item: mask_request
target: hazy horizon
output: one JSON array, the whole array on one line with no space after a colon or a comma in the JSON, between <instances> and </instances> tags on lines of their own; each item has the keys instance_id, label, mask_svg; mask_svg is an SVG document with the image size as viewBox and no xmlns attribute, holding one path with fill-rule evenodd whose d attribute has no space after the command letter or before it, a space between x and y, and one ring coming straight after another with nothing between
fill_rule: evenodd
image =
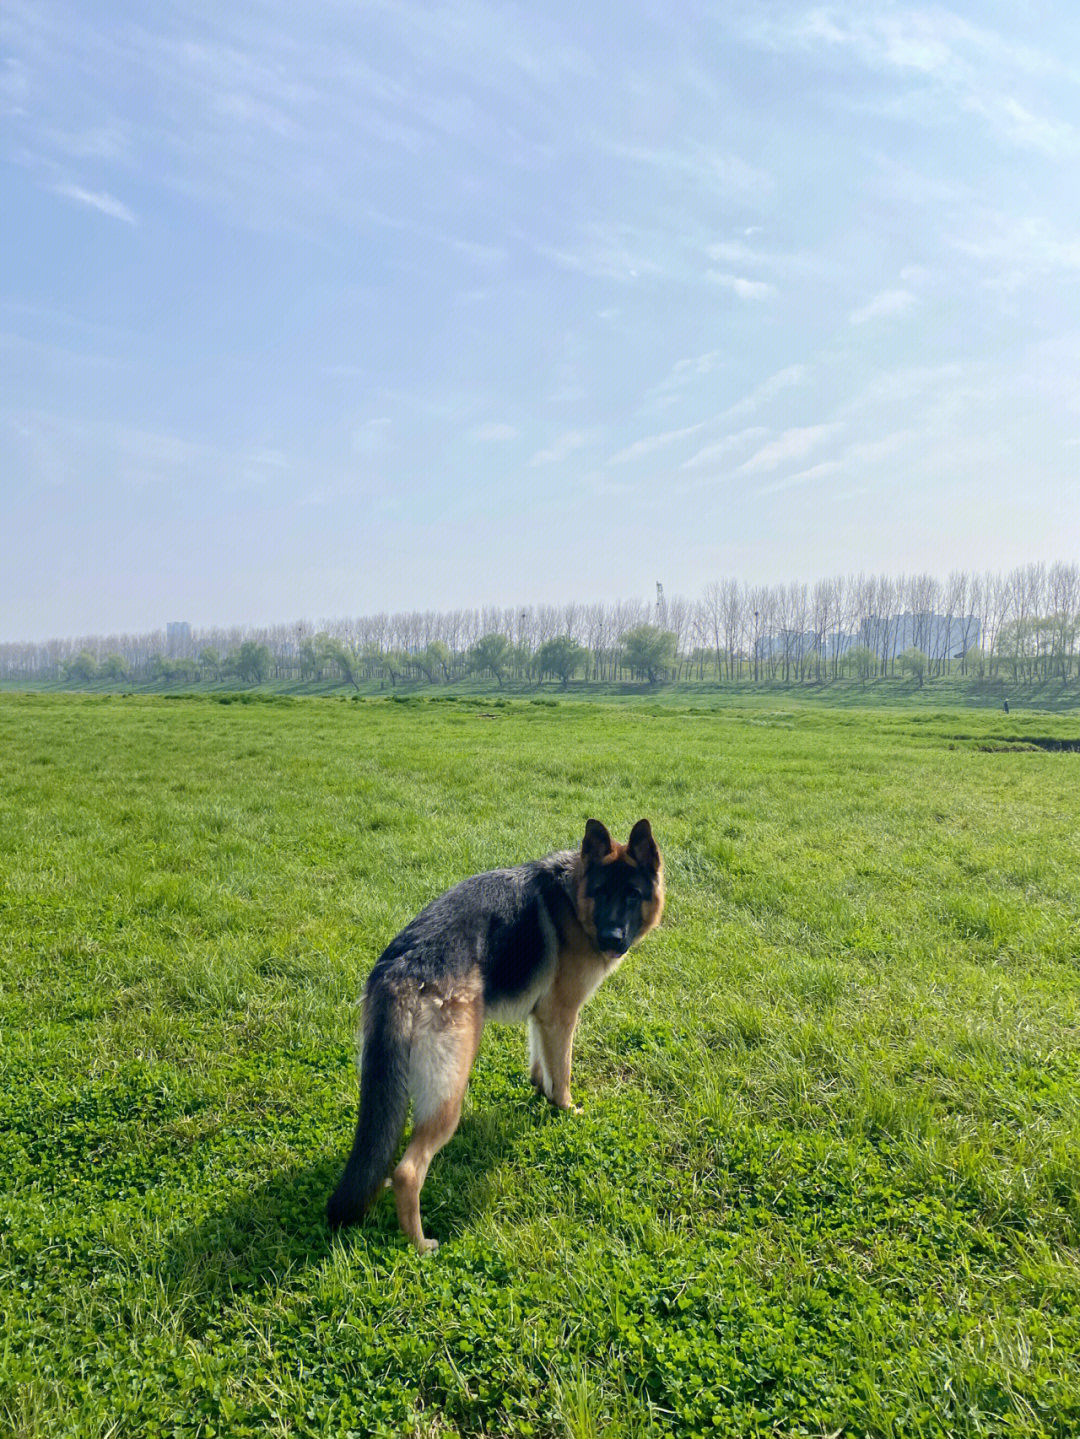
<instances>
[{"instance_id":1,"label":"hazy horizon","mask_svg":"<svg viewBox=\"0 0 1080 1439\"><path fill-rule=\"evenodd\" d=\"M769 584L849 573L983 571L1080 556L1080 16L1066 5L978 7L854 3L535 9L470 1L293 9L276 0L224 10L199 3L102 4L91 18L66 0L10 0L0 20L2 347L0 640L144 631L178 619L199 628L380 612L651 596L655 582L691 596L725 575Z\"/></svg>"},{"instance_id":2,"label":"hazy horizon","mask_svg":"<svg viewBox=\"0 0 1080 1439\"><path fill-rule=\"evenodd\" d=\"M762 607L761 633L783 632L786 626L850 636L866 621L893 623L905 618L957 621L972 618L985 625L992 642L1007 621L1076 620L1080 593L1080 563L1056 561L1017 567L1008 572L951 570L947 575L851 573L762 584L730 576L691 594L654 587L654 593L586 599L570 595L555 603L410 608L335 615L302 616L246 623L225 620L196 625L179 617L121 632L85 631L20 638L0 636L0 654L47 644L101 646L107 642L145 644L178 624L189 629L180 647L247 637L297 637L380 635L379 644L412 651L420 637L462 628L475 635L493 631L539 644L545 635L624 630L645 623L677 630L682 644L701 625L711 634L723 610L725 627L748 623L747 616ZM1075 648L1075 625L1066 647Z\"/></svg>"}]
</instances>

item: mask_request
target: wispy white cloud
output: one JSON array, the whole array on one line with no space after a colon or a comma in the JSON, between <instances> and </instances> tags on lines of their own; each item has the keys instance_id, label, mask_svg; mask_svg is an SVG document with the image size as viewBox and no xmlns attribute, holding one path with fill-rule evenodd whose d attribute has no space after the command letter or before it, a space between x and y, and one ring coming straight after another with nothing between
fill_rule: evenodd
<instances>
[{"instance_id":1,"label":"wispy white cloud","mask_svg":"<svg viewBox=\"0 0 1080 1439\"><path fill-rule=\"evenodd\" d=\"M482 267L497 267L505 263L507 256L505 247L458 239L451 237L448 241L453 248L475 264Z\"/></svg>"},{"instance_id":2,"label":"wispy white cloud","mask_svg":"<svg viewBox=\"0 0 1080 1439\"><path fill-rule=\"evenodd\" d=\"M353 452L359 455L369 455L381 453L390 447L393 424L389 417L384 416L371 419L353 429L351 440Z\"/></svg>"},{"instance_id":3,"label":"wispy white cloud","mask_svg":"<svg viewBox=\"0 0 1080 1439\"><path fill-rule=\"evenodd\" d=\"M708 376L716 372L723 362L723 353L719 350L713 350L699 355L686 357L675 362L665 376L647 392L650 397L667 400L702 377Z\"/></svg>"},{"instance_id":4,"label":"wispy white cloud","mask_svg":"<svg viewBox=\"0 0 1080 1439\"><path fill-rule=\"evenodd\" d=\"M761 254L743 240L711 243L705 248L710 259L734 265L760 265L766 263Z\"/></svg>"},{"instance_id":5,"label":"wispy white cloud","mask_svg":"<svg viewBox=\"0 0 1080 1439\"><path fill-rule=\"evenodd\" d=\"M488 422L475 427L471 432L471 438L476 441L484 443L509 441L515 439L518 434L518 430L510 424L495 422Z\"/></svg>"},{"instance_id":6,"label":"wispy white cloud","mask_svg":"<svg viewBox=\"0 0 1080 1439\"><path fill-rule=\"evenodd\" d=\"M906 445L916 438L915 431L904 429L882 436L855 442L847 446L840 455L779 479L758 489L755 493L764 496L797 488L840 474L850 475L854 478L866 477L866 472L892 458Z\"/></svg>"},{"instance_id":7,"label":"wispy white cloud","mask_svg":"<svg viewBox=\"0 0 1080 1439\"><path fill-rule=\"evenodd\" d=\"M754 492L761 497L798 488L817 480L825 479L839 472L844 468L839 460L829 460L820 462L806 469L787 476L782 479L760 487Z\"/></svg>"},{"instance_id":8,"label":"wispy white cloud","mask_svg":"<svg viewBox=\"0 0 1080 1439\"><path fill-rule=\"evenodd\" d=\"M43 138L59 152L74 159L113 162L125 159L130 152L130 126L114 120L94 127L77 129L47 128L43 131Z\"/></svg>"},{"instance_id":9,"label":"wispy white cloud","mask_svg":"<svg viewBox=\"0 0 1080 1439\"><path fill-rule=\"evenodd\" d=\"M786 277L801 275L822 269L822 258L809 252L787 251L761 248L749 242L761 227L751 227L738 239L714 241L706 245L705 250L709 259L725 266L741 271L749 269Z\"/></svg>"},{"instance_id":10,"label":"wispy white cloud","mask_svg":"<svg viewBox=\"0 0 1080 1439\"><path fill-rule=\"evenodd\" d=\"M717 196L760 197L769 193L774 187L774 179L769 173L737 156L695 143L689 143L680 147L660 146L636 146L601 139L600 146L607 153L648 168L668 182L674 177L689 182L698 190L711 193Z\"/></svg>"},{"instance_id":11,"label":"wispy white cloud","mask_svg":"<svg viewBox=\"0 0 1080 1439\"><path fill-rule=\"evenodd\" d=\"M94 434L115 455L117 475L128 484L137 487L187 483L193 480L205 484L218 484L231 491L257 489L281 476L291 468L288 457L277 448L229 449L170 431L153 431L122 425L109 427L95 427Z\"/></svg>"},{"instance_id":12,"label":"wispy white cloud","mask_svg":"<svg viewBox=\"0 0 1080 1439\"><path fill-rule=\"evenodd\" d=\"M565 383L560 385L547 396L548 402L552 404L571 404L586 398L588 392L583 385L571 383Z\"/></svg>"},{"instance_id":13,"label":"wispy white cloud","mask_svg":"<svg viewBox=\"0 0 1080 1439\"><path fill-rule=\"evenodd\" d=\"M613 280L626 283L649 277L660 277L664 272L664 264L654 257L657 252L667 250L664 242L656 236L649 237L640 228L621 224L592 222L584 226L578 237L565 244L535 243L536 253L560 267L596 279Z\"/></svg>"},{"instance_id":14,"label":"wispy white cloud","mask_svg":"<svg viewBox=\"0 0 1080 1439\"><path fill-rule=\"evenodd\" d=\"M930 173L902 156L879 151L872 156L875 173L871 182L873 188L895 203L906 206L925 207L932 206L937 211L971 202L969 186L954 174L946 178L940 172Z\"/></svg>"},{"instance_id":15,"label":"wispy white cloud","mask_svg":"<svg viewBox=\"0 0 1080 1439\"><path fill-rule=\"evenodd\" d=\"M706 277L714 283L731 290L741 299L758 301L774 299L778 294L777 287L771 283L709 269Z\"/></svg>"},{"instance_id":16,"label":"wispy white cloud","mask_svg":"<svg viewBox=\"0 0 1080 1439\"><path fill-rule=\"evenodd\" d=\"M582 431L567 431L558 437L550 446L535 453L529 463L531 468L559 462L586 444L589 437L587 433Z\"/></svg>"},{"instance_id":17,"label":"wispy white cloud","mask_svg":"<svg viewBox=\"0 0 1080 1439\"><path fill-rule=\"evenodd\" d=\"M332 37L320 27L300 27L285 0L269 0L241 24L228 12L196 7L131 22L119 14L102 24L54 0L14 0L4 13L4 40L8 58L0 71L0 99L21 121L4 148L45 171L62 155L122 160L150 183L209 204L256 228L312 231L329 218L363 228L378 200L423 220L448 211L439 201L444 190L475 188L475 171L496 155L501 166L544 167L556 152L537 144L535 109L538 96L574 75L584 82L595 70L586 50L560 40L543 18L529 12L510 13L487 0L462 0L434 10L423 4L376 5L360 15L337 14ZM443 237L476 264L500 264L504 255L496 241L465 235ZM428 183L407 185L411 203L402 205L401 163L420 163ZM80 123L86 114L108 116L112 106L124 112L92 129ZM105 76L130 75L132 84L109 89Z\"/></svg>"},{"instance_id":18,"label":"wispy white cloud","mask_svg":"<svg viewBox=\"0 0 1080 1439\"><path fill-rule=\"evenodd\" d=\"M831 422L816 425L789 429L774 440L763 446L739 467L740 472L748 474L772 470L789 461L801 459L823 443L839 434L844 427L843 422Z\"/></svg>"},{"instance_id":19,"label":"wispy white cloud","mask_svg":"<svg viewBox=\"0 0 1080 1439\"><path fill-rule=\"evenodd\" d=\"M899 317L911 311L918 302L915 295L908 289L895 288L881 291L865 304L853 311L849 317L850 323L854 325L861 325L875 319Z\"/></svg>"},{"instance_id":20,"label":"wispy white cloud","mask_svg":"<svg viewBox=\"0 0 1080 1439\"><path fill-rule=\"evenodd\" d=\"M718 441L703 448L684 462L681 468L685 470L696 470L715 467L729 458L731 454L755 442L769 433L767 427L754 426L726 436Z\"/></svg>"},{"instance_id":21,"label":"wispy white cloud","mask_svg":"<svg viewBox=\"0 0 1080 1439\"><path fill-rule=\"evenodd\" d=\"M942 397L979 390L985 382L972 365L953 362L935 365L899 365L873 374L860 389L854 391L839 410L838 416L851 424L866 425L866 416L875 414L918 413L925 415L928 406L940 403Z\"/></svg>"},{"instance_id":22,"label":"wispy white cloud","mask_svg":"<svg viewBox=\"0 0 1080 1439\"><path fill-rule=\"evenodd\" d=\"M951 243L954 249L982 263L994 272L993 282L1007 289L1016 288L1039 276L1080 272L1080 234L1063 234L1049 221L1042 217L1029 216L1020 218L998 214L983 217L978 236L952 237Z\"/></svg>"},{"instance_id":23,"label":"wispy white cloud","mask_svg":"<svg viewBox=\"0 0 1080 1439\"><path fill-rule=\"evenodd\" d=\"M596 471L580 477L580 485L599 497L607 497L640 494L639 486L632 481L613 478L608 471Z\"/></svg>"},{"instance_id":24,"label":"wispy white cloud","mask_svg":"<svg viewBox=\"0 0 1080 1439\"><path fill-rule=\"evenodd\" d=\"M260 465L264 465L273 469L288 469L290 465L288 457L282 450L270 447L252 452L250 457L252 462Z\"/></svg>"},{"instance_id":25,"label":"wispy white cloud","mask_svg":"<svg viewBox=\"0 0 1080 1439\"><path fill-rule=\"evenodd\" d=\"M876 463L893 455L904 446L917 438L917 431L906 428L885 435L856 442L848 446L842 457L843 463L863 465Z\"/></svg>"},{"instance_id":26,"label":"wispy white cloud","mask_svg":"<svg viewBox=\"0 0 1080 1439\"><path fill-rule=\"evenodd\" d=\"M0 67L0 107L3 113L14 116L24 113L23 106L29 95L30 88L27 66L15 56L6 56Z\"/></svg>"},{"instance_id":27,"label":"wispy white cloud","mask_svg":"<svg viewBox=\"0 0 1080 1439\"><path fill-rule=\"evenodd\" d=\"M689 426L644 437L612 455L607 461L607 465L618 465L635 461L644 456L678 442L701 431L705 427L707 422L699 422Z\"/></svg>"},{"instance_id":28,"label":"wispy white cloud","mask_svg":"<svg viewBox=\"0 0 1080 1439\"><path fill-rule=\"evenodd\" d=\"M729 420L738 416L752 413L770 402L779 394L789 388L806 383L810 372L808 366L800 363L785 367L768 378L742 399L731 406L725 412L723 418Z\"/></svg>"},{"instance_id":29,"label":"wispy white cloud","mask_svg":"<svg viewBox=\"0 0 1080 1439\"><path fill-rule=\"evenodd\" d=\"M1080 133L1067 119L1033 112L1015 97L1014 84L1057 78L1076 84L1078 75L1051 52L1020 43L944 9L913 6L873 6L849 2L815 7L779 21L766 12L753 16L744 27L744 37L773 49L822 49L844 53L868 69L915 83L902 93L852 101L853 105L931 123L943 113L979 116L993 133L1008 143L1063 158L1080 150Z\"/></svg>"},{"instance_id":30,"label":"wispy white cloud","mask_svg":"<svg viewBox=\"0 0 1080 1439\"><path fill-rule=\"evenodd\" d=\"M280 481L293 468L287 454L278 448L254 445L225 446L168 429L155 429L109 420L78 420L43 410L3 417L26 447L35 480L45 484L83 484L88 473L106 474L108 482L145 490L169 486L220 491L255 489Z\"/></svg>"},{"instance_id":31,"label":"wispy white cloud","mask_svg":"<svg viewBox=\"0 0 1080 1439\"><path fill-rule=\"evenodd\" d=\"M1011 96L1000 96L996 103L989 105L982 101L972 101L973 108L984 114L1008 137L1022 147L1040 151L1055 158L1076 155L1080 149L1080 133L1072 123L1033 113Z\"/></svg>"},{"instance_id":32,"label":"wispy white cloud","mask_svg":"<svg viewBox=\"0 0 1080 1439\"><path fill-rule=\"evenodd\" d=\"M137 217L125 204L106 192L92 192L73 184L60 184L53 187L57 194L76 201L111 217L132 225L137 225Z\"/></svg>"}]
</instances>

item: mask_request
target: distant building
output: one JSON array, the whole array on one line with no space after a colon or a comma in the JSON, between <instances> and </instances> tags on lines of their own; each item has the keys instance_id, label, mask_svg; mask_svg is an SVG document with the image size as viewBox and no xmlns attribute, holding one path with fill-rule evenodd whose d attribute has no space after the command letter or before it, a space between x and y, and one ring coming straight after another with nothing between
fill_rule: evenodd
<instances>
[{"instance_id":1,"label":"distant building","mask_svg":"<svg viewBox=\"0 0 1080 1439\"><path fill-rule=\"evenodd\" d=\"M167 649L170 656L181 657L189 654L191 647L191 628L188 622L169 622L166 626L166 633Z\"/></svg>"},{"instance_id":2,"label":"distant building","mask_svg":"<svg viewBox=\"0 0 1080 1439\"><path fill-rule=\"evenodd\" d=\"M903 613L886 620L878 616L869 616L856 632L836 630L819 637L815 632L771 631L757 639L757 653L760 658L773 658L786 654L793 664L819 653L830 660L841 657L856 646L867 646L881 659L891 662L906 649L918 648L933 660L959 659L966 651L978 647L980 639L980 621L976 615L946 616L930 613Z\"/></svg>"},{"instance_id":3,"label":"distant building","mask_svg":"<svg viewBox=\"0 0 1080 1439\"><path fill-rule=\"evenodd\" d=\"M884 659L892 660L909 648L919 649L931 659L959 658L968 650L978 646L980 639L980 620L974 615L959 616L955 615L944 616L932 613L902 613L887 621L877 616L870 616L862 625L858 640Z\"/></svg>"}]
</instances>

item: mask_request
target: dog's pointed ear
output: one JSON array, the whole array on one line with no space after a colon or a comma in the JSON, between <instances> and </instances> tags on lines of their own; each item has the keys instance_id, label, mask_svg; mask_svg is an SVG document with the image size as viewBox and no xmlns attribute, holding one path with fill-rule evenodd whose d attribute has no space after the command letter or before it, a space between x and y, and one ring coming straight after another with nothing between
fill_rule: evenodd
<instances>
[{"instance_id":1,"label":"dog's pointed ear","mask_svg":"<svg viewBox=\"0 0 1080 1439\"><path fill-rule=\"evenodd\" d=\"M581 850L582 856L586 864L600 862L612 852L614 846L610 833L602 823L595 819L587 819Z\"/></svg>"},{"instance_id":2,"label":"dog's pointed ear","mask_svg":"<svg viewBox=\"0 0 1080 1439\"><path fill-rule=\"evenodd\" d=\"M642 868L655 872L660 869L660 856L658 848L653 837L649 820L642 818L632 827L627 846L628 855Z\"/></svg>"}]
</instances>

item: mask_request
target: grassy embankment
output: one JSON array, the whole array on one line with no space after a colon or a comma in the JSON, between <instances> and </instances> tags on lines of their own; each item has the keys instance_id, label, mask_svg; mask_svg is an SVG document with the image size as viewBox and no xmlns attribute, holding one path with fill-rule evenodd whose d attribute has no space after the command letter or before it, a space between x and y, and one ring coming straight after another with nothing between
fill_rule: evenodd
<instances>
[{"instance_id":1,"label":"grassy embankment","mask_svg":"<svg viewBox=\"0 0 1080 1439\"><path fill-rule=\"evenodd\" d=\"M751 706L697 714L673 705L211 701L0 697L0 1429L23 1435L630 1434L1063 1435L1080 1431L1080 754L1033 749L1031 740L1080 741L1080 721L1047 715ZM589 1003L576 1046L577 1118L550 1112L525 1083L522 1032L495 1026L486 1034L458 1135L435 1162L424 1194L426 1227L444 1246L426 1261L405 1246L386 1200L366 1227L342 1241L326 1233L321 1209L352 1136L355 1000L378 949L428 898L465 874L575 843L588 813L622 832L647 813L668 860L667 921Z\"/></svg>"},{"instance_id":2,"label":"grassy embankment","mask_svg":"<svg viewBox=\"0 0 1080 1439\"><path fill-rule=\"evenodd\" d=\"M554 697L563 700L596 700L608 703L636 703L644 699L653 704L718 708L776 704L816 705L831 709L957 707L1000 710L1007 699L1011 707L1063 713L1080 711L1080 683L1077 679L1041 681L1015 680L1004 674L983 678L957 673L924 681L899 675L862 680L842 676L820 681L683 680L677 683L597 682L574 678L566 687L554 680L539 682L508 679L498 689L491 677L471 677L448 684L410 681L371 680L354 686L338 678L269 681L261 685L240 683L236 678L198 681L93 681L81 684L59 678L28 685L25 681L0 680L0 694L42 693L124 697L160 695L172 698L199 695L216 698L229 694L283 695L297 698L328 697L463 699L495 695L509 699Z\"/></svg>"}]
</instances>

